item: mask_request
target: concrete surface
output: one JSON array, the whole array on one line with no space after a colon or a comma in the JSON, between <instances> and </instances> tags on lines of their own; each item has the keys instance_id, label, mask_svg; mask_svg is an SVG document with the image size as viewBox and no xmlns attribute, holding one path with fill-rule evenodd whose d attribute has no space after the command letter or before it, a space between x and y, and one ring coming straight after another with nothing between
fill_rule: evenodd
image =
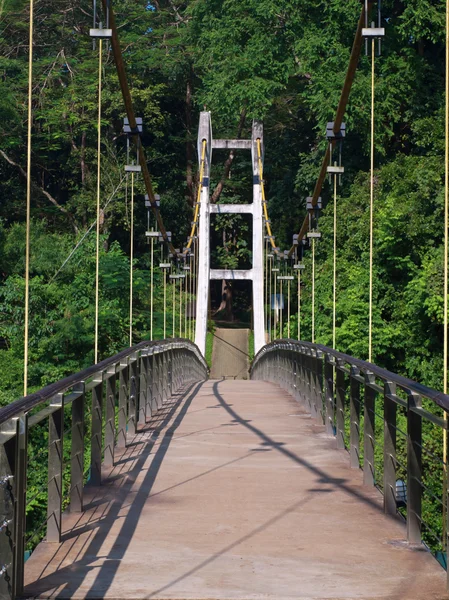
<instances>
[{"instance_id":1,"label":"concrete surface","mask_svg":"<svg viewBox=\"0 0 449 600\"><path fill-rule=\"evenodd\" d=\"M348 467L348 454L335 450L335 440L325 435L292 398L272 384L255 381L209 381L170 402L131 442L126 451L116 457L117 462L101 488L91 488L84 514L67 514L64 519L64 541L61 545L41 543L26 565L27 596L43 598L66 598L222 600L352 599L375 600L434 600L445 596L445 573L427 552L410 549L404 544L404 525L382 514L380 496L373 488L363 488L361 473Z\"/></svg>"},{"instance_id":2,"label":"concrete surface","mask_svg":"<svg viewBox=\"0 0 449 600\"><path fill-rule=\"evenodd\" d=\"M212 356L211 379L229 378L238 379L249 379L248 371L249 367L248 351L249 329L237 329L217 328L214 335Z\"/></svg>"}]
</instances>

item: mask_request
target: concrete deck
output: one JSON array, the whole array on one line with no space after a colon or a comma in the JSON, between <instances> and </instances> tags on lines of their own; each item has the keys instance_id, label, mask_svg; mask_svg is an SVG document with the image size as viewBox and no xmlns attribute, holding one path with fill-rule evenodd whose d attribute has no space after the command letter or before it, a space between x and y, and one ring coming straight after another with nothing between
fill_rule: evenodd
<instances>
[{"instance_id":1,"label":"concrete deck","mask_svg":"<svg viewBox=\"0 0 449 600\"><path fill-rule=\"evenodd\" d=\"M433 600L445 598L445 573L427 552L410 549L404 543L404 525L382 515L380 494L362 486L361 472L349 469L347 453L335 450L335 440L325 435L292 398L272 384L248 381L209 381L172 400L117 459L117 463L102 487L90 490L85 513L64 516L64 544L41 544L26 565L27 597L56 598L226 600L294 599Z\"/></svg>"}]
</instances>

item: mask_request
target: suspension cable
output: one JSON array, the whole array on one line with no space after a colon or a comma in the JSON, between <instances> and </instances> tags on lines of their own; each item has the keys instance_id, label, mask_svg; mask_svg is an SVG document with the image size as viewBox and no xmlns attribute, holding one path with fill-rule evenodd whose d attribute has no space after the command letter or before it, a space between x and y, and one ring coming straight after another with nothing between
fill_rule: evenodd
<instances>
[{"instance_id":1,"label":"suspension cable","mask_svg":"<svg viewBox=\"0 0 449 600\"><path fill-rule=\"evenodd\" d=\"M182 279L183 278L179 277L179 337L182 338Z\"/></svg>"},{"instance_id":2,"label":"suspension cable","mask_svg":"<svg viewBox=\"0 0 449 600\"><path fill-rule=\"evenodd\" d=\"M297 283L298 288L297 291L297 297L298 307L297 316L298 328L298 332L297 336L299 341L301 338L301 285L301 269L298 268Z\"/></svg>"},{"instance_id":3,"label":"suspension cable","mask_svg":"<svg viewBox=\"0 0 449 600\"><path fill-rule=\"evenodd\" d=\"M34 26L34 1L30 0L29 44L28 86L28 107L27 140L27 176L26 199L26 238L25 261L25 305L24 309L25 313L24 332L24 378L23 385L25 397L27 395L28 383L29 337L29 296L30 262L30 232L31 210L31 153L32 131L32 100L33 56Z\"/></svg>"},{"instance_id":4,"label":"suspension cable","mask_svg":"<svg viewBox=\"0 0 449 600\"><path fill-rule=\"evenodd\" d=\"M152 235L150 238L150 340L153 341L153 328L154 306L154 238ZM153 232L153 228L151 228L151 232Z\"/></svg>"},{"instance_id":5,"label":"suspension cable","mask_svg":"<svg viewBox=\"0 0 449 600\"><path fill-rule=\"evenodd\" d=\"M370 198L369 251L369 320L368 343L368 362L372 362L372 352L373 302L373 229L374 207L374 137L375 115L375 43L373 38L371 45L372 45L371 60L372 60L371 79L371 145L370 152L371 156L370 186Z\"/></svg>"},{"instance_id":6,"label":"suspension cable","mask_svg":"<svg viewBox=\"0 0 449 600\"><path fill-rule=\"evenodd\" d=\"M98 78L98 102L97 145L97 192L96 215L96 265L95 288L95 329L94 352L94 363L98 364L98 345L99 323L99 283L100 239L100 211L101 179L101 121L102 99L102 62L103 40L99 39L99 55Z\"/></svg>"},{"instance_id":7,"label":"suspension cable","mask_svg":"<svg viewBox=\"0 0 449 600\"><path fill-rule=\"evenodd\" d=\"M287 283L288 283L287 300L287 337L290 338L290 299L291 289L290 278Z\"/></svg>"},{"instance_id":8,"label":"suspension cable","mask_svg":"<svg viewBox=\"0 0 449 600\"><path fill-rule=\"evenodd\" d=\"M132 347L133 321L133 271L134 249L134 173L131 173L131 204L130 227L130 287L129 310L129 335L130 347ZM152 320L151 325L152 327Z\"/></svg>"},{"instance_id":9,"label":"suspension cable","mask_svg":"<svg viewBox=\"0 0 449 600\"><path fill-rule=\"evenodd\" d=\"M171 278L172 284L172 337L175 338L175 322L176 302L176 279Z\"/></svg>"},{"instance_id":10,"label":"suspension cable","mask_svg":"<svg viewBox=\"0 0 449 600\"><path fill-rule=\"evenodd\" d=\"M333 298L332 329L333 349L336 350L336 306L337 284L337 174L334 174L334 188L333 221Z\"/></svg>"},{"instance_id":11,"label":"suspension cable","mask_svg":"<svg viewBox=\"0 0 449 600\"><path fill-rule=\"evenodd\" d=\"M312 343L315 343L315 238L312 238L312 340L311 338Z\"/></svg>"},{"instance_id":12,"label":"suspension cable","mask_svg":"<svg viewBox=\"0 0 449 600\"><path fill-rule=\"evenodd\" d=\"M444 288L443 292L444 302L444 337L443 360L443 392L447 395L448 387L448 345L449 341L448 330L448 263L449 241L449 0L446 1L446 83L445 98L445 196L444 219ZM448 447L447 428L443 428L443 496L442 500L443 510L443 549L447 549L447 497L448 475L447 471ZM448 418L447 412L443 411L445 424Z\"/></svg>"}]
</instances>

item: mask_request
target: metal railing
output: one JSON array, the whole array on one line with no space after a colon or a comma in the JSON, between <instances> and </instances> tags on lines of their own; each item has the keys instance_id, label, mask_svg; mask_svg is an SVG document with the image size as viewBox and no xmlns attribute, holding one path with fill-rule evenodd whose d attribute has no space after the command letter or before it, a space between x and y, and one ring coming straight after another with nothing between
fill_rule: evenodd
<instances>
[{"instance_id":1,"label":"metal railing","mask_svg":"<svg viewBox=\"0 0 449 600\"><path fill-rule=\"evenodd\" d=\"M362 468L364 484L378 487L383 493L384 512L388 515L403 514L407 524L407 541L412 544L426 543L444 565L447 546L447 510L448 504L445 465L443 453L443 430L448 428L444 413L449 412L449 396L369 363L321 345L291 340L278 340L264 347L253 360L250 371L251 379L270 381L278 384L306 406L312 417L322 422L328 433L336 436L337 448L348 449L351 468Z\"/></svg>"},{"instance_id":2,"label":"metal railing","mask_svg":"<svg viewBox=\"0 0 449 600\"><path fill-rule=\"evenodd\" d=\"M126 448L128 436L137 433L139 428L168 399L185 385L206 379L208 375L207 365L198 348L188 340L166 340L154 342L143 342L83 371L44 388L38 392L16 401L0 410L0 598L15 598L23 592L26 539L26 513L31 501L27 497L27 483L30 478L28 453L33 436L45 449L44 456L38 455L36 471L48 469L43 497L46 504L46 515L43 520L42 529L47 542L61 542L62 509L67 506L71 512L83 512L83 497L86 481L93 485L101 484L102 467L113 467L115 447ZM69 492L64 497L64 486Z\"/></svg>"}]
</instances>

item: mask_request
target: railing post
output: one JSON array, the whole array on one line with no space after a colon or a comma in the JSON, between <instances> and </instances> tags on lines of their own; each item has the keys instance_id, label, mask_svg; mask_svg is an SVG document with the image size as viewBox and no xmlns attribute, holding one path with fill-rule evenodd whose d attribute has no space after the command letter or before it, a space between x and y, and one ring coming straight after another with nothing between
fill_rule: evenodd
<instances>
[{"instance_id":1,"label":"railing post","mask_svg":"<svg viewBox=\"0 0 449 600\"><path fill-rule=\"evenodd\" d=\"M5 437L0 446L0 474L1 480L0 489L3 500L0 510L3 517L3 524L0 530L0 553L1 559L0 564L3 574L0 578L0 598L9 600L13 599L14 570L16 562L16 555L14 546L15 538L15 491L17 478L16 474L17 452L17 419L13 418L0 426L0 437Z\"/></svg>"},{"instance_id":2,"label":"railing post","mask_svg":"<svg viewBox=\"0 0 449 600\"><path fill-rule=\"evenodd\" d=\"M395 515L397 511L396 492L396 432L397 410L397 404L389 397L396 395L396 384L390 381L385 381L384 384L384 480L384 513L390 515Z\"/></svg>"},{"instance_id":3,"label":"railing post","mask_svg":"<svg viewBox=\"0 0 449 600\"><path fill-rule=\"evenodd\" d=\"M14 556L14 567L13 598L22 595L24 586L24 559L25 543L26 521L26 501L27 479L28 447L28 414L22 414L17 418L16 453L15 489L14 526L14 542L15 547Z\"/></svg>"},{"instance_id":4,"label":"railing post","mask_svg":"<svg viewBox=\"0 0 449 600\"><path fill-rule=\"evenodd\" d=\"M407 417L407 539L409 543L419 544L421 541L421 514L422 492L421 484L422 480L422 417L413 410L421 408L421 400L420 396L413 394L409 394L408 398Z\"/></svg>"},{"instance_id":5,"label":"railing post","mask_svg":"<svg viewBox=\"0 0 449 600\"><path fill-rule=\"evenodd\" d=\"M148 350L146 369L146 405L145 410L146 418L151 418L153 414L153 383L154 371L153 364L154 360L153 355L153 351L150 347Z\"/></svg>"},{"instance_id":6,"label":"railing post","mask_svg":"<svg viewBox=\"0 0 449 600\"><path fill-rule=\"evenodd\" d=\"M48 542L60 543L61 539L63 480L63 444L64 422L64 394L58 394L50 403L50 407L59 407L49 417L48 463L48 489L47 512L47 531L46 538Z\"/></svg>"},{"instance_id":7,"label":"railing post","mask_svg":"<svg viewBox=\"0 0 449 600\"><path fill-rule=\"evenodd\" d=\"M82 382L72 388L74 392L79 392L79 396L72 401L71 414L72 421L71 428L72 443L71 446L71 477L70 500L70 512L83 512L84 480L84 423L85 401L85 383Z\"/></svg>"},{"instance_id":8,"label":"railing post","mask_svg":"<svg viewBox=\"0 0 449 600\"><path fill-rule=\"evenodd\" d=\"M126 448L127 431L128 411L129 381L129 367L127 363L126 366L120 370L119 377L119 396L118 419L118 427L117 446L121 448Z\"/></svg>"},{"instance_id":9,"label":"railing post","mask_svg":"<svg viewBox=\"0 0 449 600\"><path fill-rule=\"evenodd\" d=\"M147 351L142 351L139 362L139 367L140 371L139 376L139 391L138 414L138 424L145 426L146 420L147 389L148 363Z\"/></svg>"},{"instance_id":10,"label":"railing post","mask_svg":"<svg viewBox=\"0 0 449 600\"><path fill-rule=\"evenodd\" d=\"M103 379L99 380L95 380L96 385L92 388L92 406L91 415L92 419L91 430L91 481L92 485L101 485L102 442L103 402ZM102 377L101 372L99 377Z\"/></svg>"},{"instance_id":11,"label":"railing post","mask_svg":"<svg viewBox=\"0 0 449 600\"><path fill-rule=\"evenodd\" d=\"M375 402L376 392L369 385L375 383L375 376L370 372L365 372L364 400L364 449L363 472L363 481L364 485L374 486L375 482L375 466L374 459L375 437Z\"/></svg>"},{"instance_id":12,"label":"railing post","mask_svg":"<svg viewBox=\"0 0 449 600\"><path fill-rule=\"evenodd\" d=\"M110 467L114 465L115 433L115 411L116 389L116 365L113 365L107 374L106 385L106 400L105 423L105 427L104 442L105 446L104 451L104 465Z\"/></svg>"},{"instance_id":13,"label":"railing post","mask_svg":"<svg viewBox=\"0 0 449 600\"><path fill-rule=\"evenodd\" d=\"M351 366L350 369L350 468L360 468L360 382L355 378L360 376L360 372L358 368Z\"/></svg>"},{"instance_id":14,"label":"railing post","mask_svg":"<svg viewBox=\"0 0 449 600\"><path fill-rule=\"evenodd\" d=\"M329 436L334 434L334 367L331 361L330 355L326 353L325 360L325 368L326 402L325 407L326 405L325 420L326 432Z\"/></svg>"},{"instance_id":15,"label":"railing post","mask_svg":"<svg viewBox=\"0 0 449 600\"><path fill-rule=\"evenodd\" d=\"M315 390L316 392L316 397L317 417L320 416L321 424L325 425L325 416L326 412L325 403L323 395L323 359L324 355L321 350L316 350L315 366L316 384Z\"/></svg>"},{"instance_id":16,"label":"railing post","mask_svg":"<svg viewBox=\"0 0 449 600\"><path fill-rule=\"evenodd\" d=\"M129 398L128 421L128 433L131 435L135 435L137 431L137 412L139 380L138 366L139 360L137 355L134 355L130 361L130 389Z\"/></svg>"},{"instance_id":17,"label":"railing post","mask_svg":"<svg viewBox=\"0 0 449 600\"><path fill-rule=\"evenodd\" d=\"M337 443L337 448L341 449L345 449L345 407L346 385L346 379L345 374L341 367L343 366L338 360L336 363L336 423L337 429L336 433Z\"/></svg>"},{"instance_id":18,"label":"railing post","mask_svg":"<svg viewBox=\"0 0 449 600\"><path fill-rule=\"evenodd\" d=\"M317 389L318 383L318 379L316 367L317 358L316 357L316 352L314 355L314 350L311 350L310 355L310 372L310 412L312 419L316 419L318 415L318 409L317 402L318 394Z\"/></svg>"}]
</instances>

